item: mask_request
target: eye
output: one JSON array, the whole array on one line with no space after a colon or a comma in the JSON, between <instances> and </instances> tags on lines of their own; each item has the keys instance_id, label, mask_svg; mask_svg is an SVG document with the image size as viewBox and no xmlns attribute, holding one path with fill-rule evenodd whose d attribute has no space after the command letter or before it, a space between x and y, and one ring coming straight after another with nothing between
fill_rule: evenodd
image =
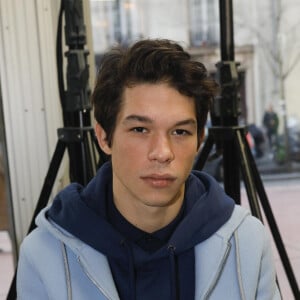
<instances>
[{"instance_id":1,"label":"eye","mask_svg":"<svg viewBox=\"0 0 300 300\"><path fill-rule=\"evenodd\" d=\"M143 127L135 127L131 129L131 131L139 133L146 133L147 131L147 129Z\"/></svg>"},{"instance_id":2,"label":"eye","mask_svg":"<svg viewBox=\"0 0 300 300\"><path fill-rule=\"evenodd\" d=\"M175 135L182 136L187 135L191 135L191 134L188 130L182 129L178 129L174 130L173 134Z\"/></svg>"}]
</instances>

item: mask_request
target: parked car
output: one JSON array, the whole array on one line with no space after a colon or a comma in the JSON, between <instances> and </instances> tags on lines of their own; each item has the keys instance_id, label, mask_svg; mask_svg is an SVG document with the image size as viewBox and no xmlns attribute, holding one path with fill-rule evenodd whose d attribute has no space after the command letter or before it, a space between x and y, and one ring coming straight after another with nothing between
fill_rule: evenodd
<instances>
[{"instance_id":1,"label":"parked car","mask_svg":"<svg viewBox=\"0 0 300 300\"><path fill-rule=\"evenodd\" d=\"M289 157L291 161L300 162L300 121L296 118L289 118L288 123L288 137L289 153ZM286 146L285 135L281 134L278 138L278 146L275 152L274 159L275 157L276 162L280 163L284 163L286 160Z\"/></svg>"}]
</instances>

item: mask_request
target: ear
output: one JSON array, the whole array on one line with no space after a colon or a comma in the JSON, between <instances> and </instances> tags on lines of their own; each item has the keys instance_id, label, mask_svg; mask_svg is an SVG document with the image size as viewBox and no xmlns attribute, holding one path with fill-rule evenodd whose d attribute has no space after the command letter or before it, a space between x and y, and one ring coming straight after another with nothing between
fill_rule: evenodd
<instances>
[{"instance_id":1,"label":"ear","mask_svg":"<svg viewBox=\"0 0 300 300\"><path fill-rule=\"evenodd\" d=\"M103 152L108 155L111 155L111 148L108 144L107 137L107 135L105 131L102 126L98 123L96 123L95 127L95 131L98 143Z\"/></svg>"}]
</instances>

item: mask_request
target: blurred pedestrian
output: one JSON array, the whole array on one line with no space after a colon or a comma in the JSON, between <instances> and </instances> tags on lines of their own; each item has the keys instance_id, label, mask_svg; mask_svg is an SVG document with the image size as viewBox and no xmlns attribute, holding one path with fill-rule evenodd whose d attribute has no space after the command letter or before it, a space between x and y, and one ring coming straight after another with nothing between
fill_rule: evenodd
<instances>
[{"instance_id":1,"label":"blurred pedestrian","mask_svg":"<svg viewBox=\"0 0 300 300\"><path fill-rule=\"evenodd\" d=\"M248 129L252 136L254 141L255 156L258 158L262 157L264 153L264 149L265 139L263 131L253 123L252 123L248 125Z\"/></svg>"},{"instance_id":2,"label":"blurred pedestrian","mask_svg":"<svg viewBox=\"0 0 300 300\"><path fill-rule=\"evenodd\" d=\"M277 139L278 133L279 119L277 114L273 109L273 108L272 104L270 104L264 114L263 119L263 124L266 130L267 135L270 149L272 150L273 149L277 146Z\"/></svg>"}]
</instances>

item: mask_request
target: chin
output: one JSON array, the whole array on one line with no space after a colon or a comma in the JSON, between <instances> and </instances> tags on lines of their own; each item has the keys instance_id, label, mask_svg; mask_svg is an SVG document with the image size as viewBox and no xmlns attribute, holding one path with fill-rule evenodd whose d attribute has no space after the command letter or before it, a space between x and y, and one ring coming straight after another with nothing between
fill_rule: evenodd
<instances>
[{"instance_id":1,"label":"chin","mask_svg":"<svg viewBox=\"0 0 300 300\"><path fill-rule=\"evenodd\" d=\"M169 207L173 205L177 202L180 201L178 197L171 195L173 196L163 197L159 197L155 196L151 198L146 199L143 201L147 206L151 207L164 208Z\"/></svg>"}]
</instances>

